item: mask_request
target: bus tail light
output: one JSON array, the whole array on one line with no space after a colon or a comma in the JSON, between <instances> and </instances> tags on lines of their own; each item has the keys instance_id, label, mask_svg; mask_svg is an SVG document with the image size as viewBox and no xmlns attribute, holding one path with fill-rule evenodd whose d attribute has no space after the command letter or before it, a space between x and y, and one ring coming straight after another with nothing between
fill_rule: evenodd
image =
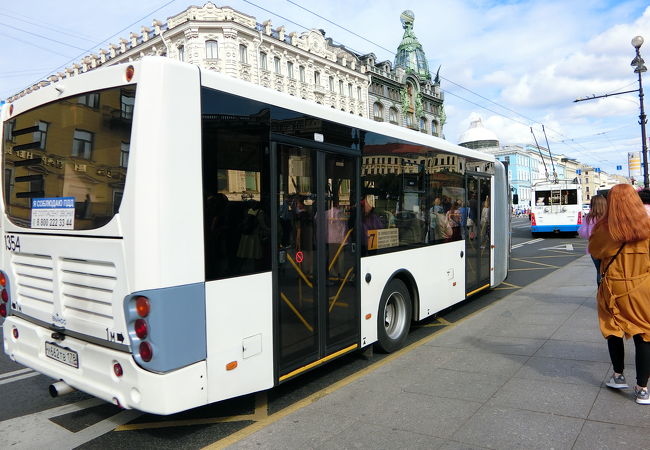
<instances>
[{"instance_id":1,"label":"bus tail light","mask_svg":"<svg viewBox=\"0 0 650 450\"><path fill-rule=\"evenodd\" d=\"M579 210L578 215L577 224L580 225L582 224L582 212L580 211Z\"/></svg>"},{"instance_id":2,"label":"bus tail light","mask_svg":"<svg viewBox=\"0 0 650 450\"><path fill-rule=\"evenodd\" d=\"M143 361L147 362L151 361L151 360L153 356L153 349L150 343L146 341L144 341L140 343L139 348L139 354Z\"/></svg>"},{"instance_id":3,"label":"bus tail light","mask_svg":"<svg viewBox=\"0 0 650 450\"><path fill-rule=\"evenodd\" d=\"M144 370L159 373L166 373L207 359L205 316L205 282L146 290L131 293L125 297L123 305L128 345L133 361ZM182 313L179 313L179 306L182 302Z\"/></svg>"},{"instance_id":4,"label":"bus tail light","mask_svg":"<svg viewBox=\"0 0 650 450\"><path fill-rule=\"evenodd\" d=\"M135 303L136 305L136 311L139 316L144 318L148 316L150 312L150 303L148 298L143 296L138 296Z\"/></svg>"},{"instance_id":5,"label":"bus tail light","mask_svg":"<svg viewBox=\"0 0 650 450\"><path fill-rule=\"evenodd\" d=\"M536 221L534 212L533 214L532 212L530 216L531 218L531 224L532 226L536 226Z\"/></svg>"},{"instance_id":6,"label":"bus tail light","mask_svg":"<svg viewBox=\"0 0 650 450\"><path fill-rule=\"evenodd\" d=\"M8 309L7 305L9 300L9 295L7 285L7 278L4 272L0 272L0 317L7 317Z\"/></svg>"},{"instance_id":7,"label":"bus tail light","mask_svg":"<svg viewBox=\"0 0 650 450\"><path fill-rule=\"evenodd\" d=\"M135 321L134 328L137 337L141 339L145 339L147 337L148 333L148 329L147 322L142 319L138 319Z\"/></svg>"}]
</instances>

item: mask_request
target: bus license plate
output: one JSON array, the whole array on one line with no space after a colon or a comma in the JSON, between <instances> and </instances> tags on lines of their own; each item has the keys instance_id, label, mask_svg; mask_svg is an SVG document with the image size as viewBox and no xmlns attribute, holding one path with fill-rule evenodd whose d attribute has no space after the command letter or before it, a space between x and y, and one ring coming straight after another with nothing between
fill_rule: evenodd
<instances>
[{"instance_id":1,"label":"bus license plate","mask_svg":"<svg viewBox=\"0 0 650 450\"><path fill-rule=\"evenodd\" d=\"M46 356L50 358L75 368L78 368L78 352L65 348L63 348L53 343L45 342L45 352Z\"/></svg>"}]
</instances>

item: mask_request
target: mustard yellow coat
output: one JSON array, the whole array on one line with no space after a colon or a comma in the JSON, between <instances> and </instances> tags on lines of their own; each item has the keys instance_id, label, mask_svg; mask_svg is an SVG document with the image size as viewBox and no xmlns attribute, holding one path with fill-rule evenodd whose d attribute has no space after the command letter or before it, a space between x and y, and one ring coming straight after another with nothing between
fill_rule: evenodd
<instances>
[{"instance_id":1,"label":"mustard yellow coat","mask_svg":"<svg viewBox=\"0 0 650 450\"><path fill-rule=\"evenodd\" d=\"M644 341L650 342L650 239L626 243L619 255L615 258L599 287L597 297L599 322L601 331L604 337L613 336L628 338L637 334L641 334ZM601 260L600 270L604 271L622 244L613 240L606 228L602 227L593 231L589 241L589 253L595 258Z\"/></svg>"}]
</instances>

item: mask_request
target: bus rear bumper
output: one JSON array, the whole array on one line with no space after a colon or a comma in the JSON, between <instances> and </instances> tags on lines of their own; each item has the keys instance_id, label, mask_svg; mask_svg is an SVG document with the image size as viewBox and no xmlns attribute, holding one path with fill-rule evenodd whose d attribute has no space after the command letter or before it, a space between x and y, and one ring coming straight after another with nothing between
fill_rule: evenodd
<instances>
[{"instance_id":1,"label":"bus rear bumper","mask_svg":"<svg viewBox=\"0 0 650 450\"><path fill-rule=\"evenodd\" d=\"M537 225L535 226L531 226L531 232L535 233L537 232L542 233L549 232L547 233L554 232L577 232L580 225Z\"/></svg>"},{"instance_id":2,"label":"bus rear bumper","mask_svg":"<svg viewBox=\"0 0 650 450\"><path fill-rule=\"evenodd\" d=\"M135 409L155 414L167 415L202 405L207 404L207 377L205 360L168 373L160 374L146 371L137 365L130 353L115 350L67 336L61 341L56 341L50 337L53 331L15 316L8 316L3 325L4 352L14 361L52 378L64 381L69 386L127 409ZM45 351L46 342L53 343L65 350L76 352L78 367L71 366L46 356ZM123 375L118 377L113 368L116 363L121 364Z\"/></svg>"}]
</instances>

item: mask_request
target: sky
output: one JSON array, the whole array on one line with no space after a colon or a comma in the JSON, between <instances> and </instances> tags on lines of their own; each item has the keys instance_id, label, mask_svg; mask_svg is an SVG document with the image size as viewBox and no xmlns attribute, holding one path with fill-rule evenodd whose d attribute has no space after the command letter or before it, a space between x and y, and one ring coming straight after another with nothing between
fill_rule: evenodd
<instances>
[{"instance_id":1,"label":"sky","mask_svg":"<svg viewBox=\"0 0 650 450\"><path fill-rule=\"evenodd\" d=\"M640 104L637 92L578 102L573 100L638 89L638 77L630 63L636 54L631 39L640 34L646 41L640 50L650 67L650 2L646 0L613 1L601 0L436 0L396 2L392 0L229 0L225 3L213 1L216 6L228 6L255 17L259 23L271 18L274 28L283 24L288 31L302 32L313 28L325 30L326 36L360 54L374 53L379 61L392 60L404 33L398 16L407 8L415 14L414 31L423 46L432 73L439 68L447 118L443 131L446 139L456 144L473 119L481 118L484 126L496 133L501 144L534 144L531 126L540 145L546 146L543 124L551 153L566 155L610 173L627 175L627 153L641 150ZM87 0L81 3L77 0L0 2L0 101L82 59L86 55L139 31L142 25L150 27L154 19L163 21L193 5L202 6L206 1L170 0ZM650 111L650 73L646 72L643 80L646 85L645 108Z\"/></svg>"}]
</instances>

